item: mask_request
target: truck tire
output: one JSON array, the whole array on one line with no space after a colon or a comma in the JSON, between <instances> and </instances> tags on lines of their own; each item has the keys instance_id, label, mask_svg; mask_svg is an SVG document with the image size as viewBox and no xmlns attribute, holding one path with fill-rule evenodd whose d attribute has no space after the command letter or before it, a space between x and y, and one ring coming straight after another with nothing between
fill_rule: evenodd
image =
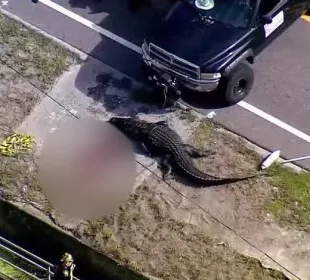
<instances>
[{"instance_id":1,"label":"truck tire","mask_svg":"<svg viewBox=\"0 0 310 280\"><path fill-rule=\"evenodd\" d=\"M222 90L224 102L228 105L233 105L244 99L250 92L252 88L254 81L254 72L252 68L248 62L244 61L238 65L226 76L222 82Z\"/></svg>"}]
</instances>

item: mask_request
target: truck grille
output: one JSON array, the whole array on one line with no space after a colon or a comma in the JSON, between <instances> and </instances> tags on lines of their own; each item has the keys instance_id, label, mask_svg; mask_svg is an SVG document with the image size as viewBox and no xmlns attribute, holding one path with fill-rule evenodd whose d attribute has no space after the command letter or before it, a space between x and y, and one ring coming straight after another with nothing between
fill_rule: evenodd
<instances>
[{"instance_id":1,"label":"truck grille","mask_svg":"<svg viewBox=\"0 0 310 280\"><path fill-rule=\"evenodd\" d=\"M149 49L149 54L152 59L176 72L187 76L195 79L199 79L200 77L200 70L199 66L195 65L176 56L158 47L151 43L150 42Z\"/></svg>"}]
</instances>

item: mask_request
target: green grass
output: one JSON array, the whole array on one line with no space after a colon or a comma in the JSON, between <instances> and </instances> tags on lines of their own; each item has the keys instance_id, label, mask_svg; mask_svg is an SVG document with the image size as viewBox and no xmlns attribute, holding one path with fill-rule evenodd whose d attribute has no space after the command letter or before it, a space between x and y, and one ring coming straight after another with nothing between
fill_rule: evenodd
<instances>
[{"instance_id":1,"label":"green grass","mask_svg":"<svg viewBox=\"0 0 310 280\"><path fill-rule=\"evenodd\" d=\"M280 221L293 225L302 230L310 232L310 172L300 172L302 173L295 172L290 168L276 164L270 168L269 172L272 176L271 183L275 187L274 196L271 200L266 203L266 208L269 213L273 214L274 217Z\"/></svg>"},{"instance_id":2,"label":"green grass","mask_svg":"<svg viewBox=\"0 0 310 280\"><path fill-rule=\"evenodd\" d=\"M182 120L188 121L186 122L189 124L190 124L196 121L197 121L197 117L193 114L192 110L188 108L184 109L180 109L178 112L178 117Z\"/></svg>"},{"instance_id":3,"label":"green grass","mask_svg":"<svg viewBox=\"0 0 310 280\"><path fill-rule=\"evenodd\" d=\"M215 126L213 123L207 120L203 120L195 130L195 131L192 136L191 143L192 144L197 148L204 148L205 146L206 140L210 138L214 132Z\"/></svg>"},{"instance_id":4,"label":"green grass","mask_svg":"<svg viewBox=\"0 0 310 280\"><path fill-rule=\"evenodd\" d=\"M0 273L7 276L12 279L17 280L33 280L34 278L26 274L21 271L20 271L12 266L0 260Z\"/></svg>"},{"instance_id":5,"label":"green grass","mask_svg":"<svg viewBox=\"0 0 310 280\"><path fill-rule=\"evenodd\" d=\"M1 260L0 261L0 273L1 273L15 280L30 280L34 279L34 278L17 269L11 265ZM12 263L18 267L22 267L25 269L26 267L26 271L36 271L36 269L31 265L30 265L18 257L7 251L2 248L0 248L0 257Z\"/></svg>"},{"instance_id":6,"label":"green grass","mask_svg":"<svg viewBox=\"0 0 310 280\"><path fill-rule=\"evenodd\" d=\"M0 26L1 56L0 61L10 66L20 73L26 78L30 79L35 84L42 89L47 89L54 83L56 78L72 64L75 58L69 51L62 47L57 45L47 38L43 36L25 28L20 24L15 22L0 14Z\"/></svg>"}]
</instances>

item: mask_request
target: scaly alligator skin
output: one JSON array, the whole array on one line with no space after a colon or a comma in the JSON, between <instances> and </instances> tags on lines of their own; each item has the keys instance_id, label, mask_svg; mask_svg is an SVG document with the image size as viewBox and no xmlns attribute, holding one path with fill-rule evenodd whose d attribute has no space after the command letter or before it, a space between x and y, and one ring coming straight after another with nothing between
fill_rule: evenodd
<instances>
[{"instance_id":1,"label":"scaly alligator skin","mask_svg":"<svg viewBox=\"0 0 310 280\"><path fill-rule=\"evenodd\" d=\"M264 175L263 173L258 173L244 177L234 178L221 178L209 175L196 168L192 158L206 157L215 154L209 150L204 151L197 149L183 142L179 135L170 128L166 122L162 121L154 123L150 123L136 118L128 118L114 117L109 120L109 123L116 127L132 141L140 142L143 148L147 151L149 155L157 160L162 171L164 180L170 176L172 169L185 177L195 184L203 186L212 186L232 183L245 180L259 176Z\"/></svg>"}]
</instances>

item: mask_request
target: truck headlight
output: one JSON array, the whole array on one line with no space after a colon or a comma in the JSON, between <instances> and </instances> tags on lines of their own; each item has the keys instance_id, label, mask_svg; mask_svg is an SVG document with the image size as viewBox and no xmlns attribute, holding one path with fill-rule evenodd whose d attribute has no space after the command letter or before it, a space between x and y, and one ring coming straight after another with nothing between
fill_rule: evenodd
<instances>
[{"instance_id":1,"label":"truck headlight","mask_svg":"<svg viewBox=\"0 0 310 280\"><path fill-rule=\"evenodd\" d=\"M222 76L221 75L220 73L201 73L201 79L206 80L214 79L218 79Z\"/></svg>"}]
</instances>

